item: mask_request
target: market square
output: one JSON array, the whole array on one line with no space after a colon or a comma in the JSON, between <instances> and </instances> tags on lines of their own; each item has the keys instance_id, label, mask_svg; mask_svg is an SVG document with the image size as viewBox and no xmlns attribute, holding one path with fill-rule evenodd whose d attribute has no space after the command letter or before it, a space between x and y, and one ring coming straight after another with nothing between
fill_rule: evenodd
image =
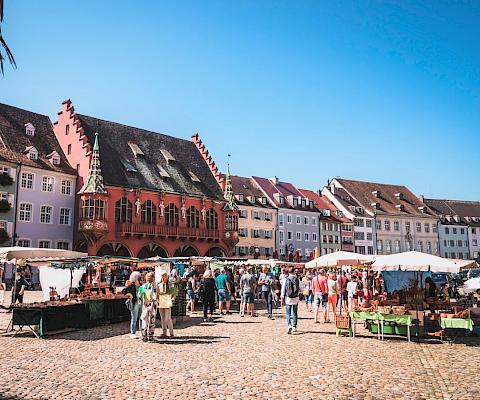
<instances>
[{"instance_id":1,"label":"market square","mask_svg":"<svg viewBox=\"0 0 480 400\"><path fill-rule=\"evenodd\" d=\"M329 1L293 0L244 0L66 1L0 0L0 364L0 399L68 399L123 400L151 398L182 399L480 400L480 157L480 48L479 1L389 0Z\"/></svg>"}]
</instances>

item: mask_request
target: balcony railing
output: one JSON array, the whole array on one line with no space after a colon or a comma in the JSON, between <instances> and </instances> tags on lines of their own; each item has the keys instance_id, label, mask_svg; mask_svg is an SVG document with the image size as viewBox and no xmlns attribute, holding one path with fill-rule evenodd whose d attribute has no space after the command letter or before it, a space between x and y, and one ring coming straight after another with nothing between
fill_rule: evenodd
<instances>
[{"instance_id":1,"label":"balcony railing","mask_svg":"<svg viewBox=\"0 0 480 400\"><path fill-rule=\"evenodd\" d=\"M199 228L177 227L144 224L124 223L116 223L116 233L123 235L141 235L154 236L177 237L184 237L200 239L220 239L220 230Z\"/></svg>"}]
</instances>

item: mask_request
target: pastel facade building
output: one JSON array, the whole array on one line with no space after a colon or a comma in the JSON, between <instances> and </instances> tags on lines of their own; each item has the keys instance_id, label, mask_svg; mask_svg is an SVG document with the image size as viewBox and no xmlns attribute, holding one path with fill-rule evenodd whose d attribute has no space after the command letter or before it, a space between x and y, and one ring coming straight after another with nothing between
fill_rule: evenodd
<instances>
[{"instance_id":1,"label":"pastel facade building","mask_svg":"<svg viewBox=\"0 0 480 400\"><path fill-rule=\"evenodd\" d=\"M246 177L232 176L231 179L235 201L239 208L239 225L238 229L239 241L235 247L234 255L242 257L269 258L274 256L276 245L275 241L277 222L277 210L270 202L262 191L258 188L253 179Z\"/></svg>"},{"instance_id":2,"label":"pastel facade building","mask_svg":"<svg viewBox=\"0 0 480 400\"><path fill-rule=\"evenodd\" d=\"M461 259L479 259L480 255L480 202L472 201L451 200L439 199L424 199L422 195L420 199L440 217L439 230L440 251L442 257Z\"/></svg>"},{"instance_id":3,"label":"pastel facade building","mask_svg":"<svg viewBox=\"0 0 480 400\"><path fill-rule=\"evenodd\" d=\"M349 251L353 251L362 254L375 254L374 240L373 235L373 229L374 221L372 215L366 212L363 206L338 183L331 181L327 186L322 189L322 195L332 202L341 212L343 217L352 222L350 223L344 222L342 225L342 234L345 238L342 249ZM353 232L353 246L350 238Z\"/></svg>"},{"instance_id":4,"label":"pastel facade building","mask_svg":"<svg viewBox=\"0 0 480 400\"><path fill-rule=\"evenodd\" d=\"M342 212L335 207L326 197L310 190L300 189L303 195L308 198L314 200L315 206L320 213L319 220L319 233L320 243L319 254L322 255L338 251L342 249L342 224L347 221L346 218L342 217ZM353 232L351 236L353 242Z\"/></svg>"},{"instance_id":5,"label":"pastel facade building","mask_svg":"<svg viewBox=\"0 0 480 400\"><path fill-rule=\"evenodd\" d=\"M6 243L27 247L73 249L76 171L71 167L56 138L49 117L6 105L0 105L0 132L2 143L0 154L4 173L8 172L12 179L11 185L3 186L9 191L2 194L10 202L11 210L8 215L7 228L12 240Z\"/></svg>"},{"instance_id":6,"label":"pastel facade building","mask_svg":"<svg viewBox=\"0 0 480 400\"><path fill-rule=\"evenodd\" d=\"M319 220L320 214L315 205L313 200L306 197L291 183L281 182L276 178L271 179L256 177L252 177L256 184L268 199L278 210L278 222L276 244L279 257L290 259L297 255L300 260L307 260L314 254L315 248L320 246L319 237Z\"/></svg>"},{"instance_id":7,"label":"pastel facade building","mask_svg":"<svg viewBox=\"0 0 480 400\"><path fill-rule=\"evenodd\" d=\"M414 250L439 255L438 231L437 229L438 217L430 208L423 203L405 186L349 180L337 178L330 181L330 187L340 188L346 192L349 198L358 204L357 210L361 209L363 214L372 218L372 236L374 244L374 253L382 255Z\"/></svg>"},{"instance_id":8,"label":"pastel facade building","mask_svg":"<svg viewBox=\"0 0 480 400\"><path fill-rule=\"evenodd\" d=\"M133 256L143 258L157 256L216 256L231 255L234 246L238 240L238 209L234 201L229 174L224 180L197 134L189 141L76 113L69 99L63 103L54 127L55 133L67 157L79 172L76 247L93 255Z\"/></svg>"}]
</instances>

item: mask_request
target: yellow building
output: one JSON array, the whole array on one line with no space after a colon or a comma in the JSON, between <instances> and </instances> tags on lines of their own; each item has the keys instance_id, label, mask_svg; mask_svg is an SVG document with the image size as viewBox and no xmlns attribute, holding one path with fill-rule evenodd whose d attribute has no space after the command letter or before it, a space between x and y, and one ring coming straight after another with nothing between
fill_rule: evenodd
<instances>
[{"instance_id":1,"label":"yellow building","mask_svg":"<svg viewBox=\"0 0 480 400\"><path fill-rule=\"evenodd\" d=\"M240 209L239 214L239 221L238 225L239 241L234 250L234 256L247 257L269 258L273 257L275 249L275 237L277 222L277 209L269 202L267 198L251 178L232 176L231 179L236 203Z\"/></svg>"}]
</instances>

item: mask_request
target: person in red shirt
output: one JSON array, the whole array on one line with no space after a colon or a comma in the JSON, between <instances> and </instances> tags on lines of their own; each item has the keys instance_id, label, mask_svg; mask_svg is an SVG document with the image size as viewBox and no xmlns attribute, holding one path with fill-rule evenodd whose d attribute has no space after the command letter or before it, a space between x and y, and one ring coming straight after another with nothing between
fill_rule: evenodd
<instances>
[{"instance_id":1,"label":"person in red shirt","mask_svg":"<svg viewBox=\"0 0 480 400\"><path fill-rule=\"evenodd\" d=\"M322 268L312 280L312 290L314 297L314 317L315 323L319 322L318 318L320 309L321 308L323 312L323 322L325 323L327 320L327 311L328 295L327 278L324 270Z\"/></svg>"}]
</instances>

